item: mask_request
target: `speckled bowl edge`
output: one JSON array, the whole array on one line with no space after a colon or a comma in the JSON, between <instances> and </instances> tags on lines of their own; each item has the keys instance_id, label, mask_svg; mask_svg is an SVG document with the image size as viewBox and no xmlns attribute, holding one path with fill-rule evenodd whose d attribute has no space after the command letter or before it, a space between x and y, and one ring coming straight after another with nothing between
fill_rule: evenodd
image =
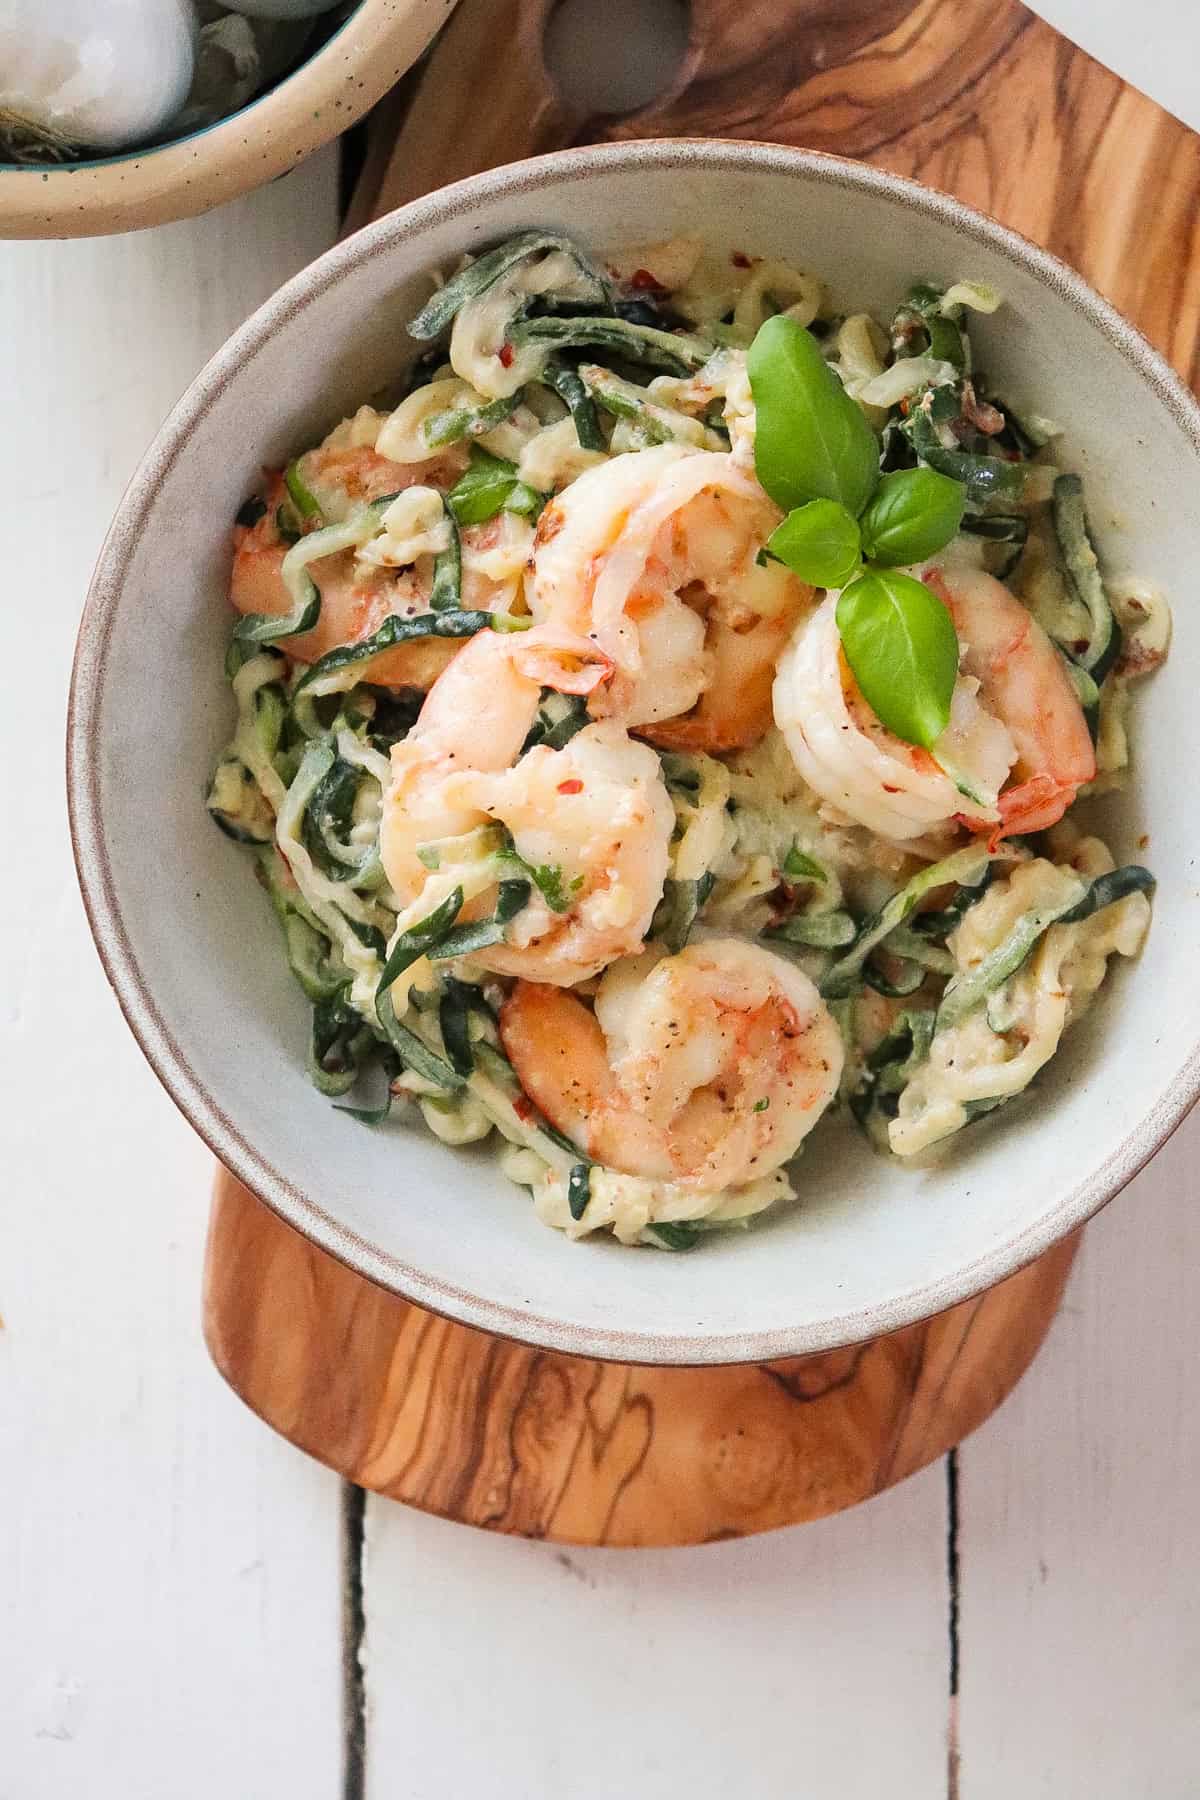
<instances>
[{"instance_id":1,"label":"speckled bowl edge","mask_svg":"<svg viewBox=\"0 0 1200 1800\"><path fill-rule=\"evenodd\" d=\"M449 16L456 0L365 0L329 41L268 92L210 128L146 151L78 165L0 170L0 238L59 238L107 234L148 227L197 214L277 178L358 120L408 71Z\"/></svg>"}]
</instances>

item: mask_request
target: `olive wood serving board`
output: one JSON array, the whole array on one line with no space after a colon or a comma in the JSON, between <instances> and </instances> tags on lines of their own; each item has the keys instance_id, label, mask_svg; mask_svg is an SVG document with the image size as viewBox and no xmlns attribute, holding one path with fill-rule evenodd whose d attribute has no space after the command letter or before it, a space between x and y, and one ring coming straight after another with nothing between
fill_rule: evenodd
<instances>
[{"instance_id":1,"label":"olive wood serving board","mask_svg":"<svg viewBox=\"0 0 1200 1800\"><path fill-rule=\"evenodd\" d=\"M996 1288L933 1319L856 1348L761 1366L679 1370L621 1366L537 1351L445 1321L376 1287L310 1244L219 1169L205 1275L204 1325L212 1357L231 1386L273 1428L356 1483L437 1514L489 1529L574 1543L633 1546L700 1543L812 1519L862 1500L928 1463L986 1419L1030 1364L1054 1315L1078 1240L1071 1238ZM407 107L382 112L347 224L351 229L436 186L502 162L573 143L652 136L709 135L757 138L847 154L923 180L995 215L1072 263L1194 380L1200 355L1200 138L1011 0L693 0L688 50L668 92L635 116L595 119L573 114L554 93L541 54L550 0L463 0L423 69L409 81Z\"/></svg>"}]
</instances>

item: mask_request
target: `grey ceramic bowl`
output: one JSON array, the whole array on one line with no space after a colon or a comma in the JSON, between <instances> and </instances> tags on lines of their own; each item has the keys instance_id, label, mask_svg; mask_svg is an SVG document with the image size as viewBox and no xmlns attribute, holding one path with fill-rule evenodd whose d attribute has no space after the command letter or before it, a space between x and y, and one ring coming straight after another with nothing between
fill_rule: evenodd
<instances>
[{"instance_id":1,"label":"grey ceramic bowl","mask_svg":"<svg viewBox=\"0 0 1200 1800\"><path fill-rule=\"evenodd\" d=\"M79 871L99 951L134 1034L177 1104L232 1171L294 1226L369 1277L455 1319L557 1349L645 1362L728 1362L806 1353L875 1336L942 1309L1013 1272L1108 1201L1164 1140L1197 1096L1200 910L1187 772L1200 758L1200 721L1189 676L1200 655L1200 619L1188 603L1199 554L1200 412L1162 360L1068 269L990 221L918 186L851 163L748 143L660 142L567 152L491 172L407 206L329 253L285 287L228 341L174 410L129 489L103 550L81 628L69 723L69 786ZM598 249L658 238L701 222L715 246L783 257L824 274L839 299L887 312L913 277L985 279L1003 289L1008 305L977 328L987 366L1004 391L1066 424L1065 460L1083 471L1108 563L1158 581L1177 604L1174 655L1137 708L1137 780L1107 806L1106 825L1118 857L1148 859L1160 880L1149 944L1138 965L1121 967L1026 1103L922 1170L887 1165L841 1127L819 1133L800 1164L801 1206L683 1257L568 1241L546 1229L486 1155L448 1149L414 1128L371 1133L329 1107L304 1076L305 1006L285 968L275 924L242 855L207 823L201 797L232 712L223 673L229 521L262 463L279 460L377 387L409 353L403 325L427 290L423 273L528 225L562 226Z\"/></svg>"}]
</instances>

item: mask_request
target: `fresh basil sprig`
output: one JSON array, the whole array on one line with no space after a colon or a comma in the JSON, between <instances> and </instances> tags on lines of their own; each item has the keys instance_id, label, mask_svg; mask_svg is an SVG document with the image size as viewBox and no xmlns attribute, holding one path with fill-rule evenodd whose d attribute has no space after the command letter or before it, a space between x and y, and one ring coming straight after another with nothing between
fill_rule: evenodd
<instances>
[{"instance_id":1,"label":"fresh basil sprig","mask_svg":"<svg viewBox=\"0 0 1200 1800\"><path fill-rule=\"evenodd\" d=\"M947 727L958 664L958 641L946 604L924 583L891 570L927 559L945 546L960 529L967 499L963 484L926 466L880 475L878 441L863 412L844 388L810 333L782 314L762 325L748 352L748 370L756 411L755 461L760 484L788 515L768 540L767 552L814 586L841 590L836 620L848 664L867 702L884 726L902 740L929 748Z\"/></svg>"}]
</instances>

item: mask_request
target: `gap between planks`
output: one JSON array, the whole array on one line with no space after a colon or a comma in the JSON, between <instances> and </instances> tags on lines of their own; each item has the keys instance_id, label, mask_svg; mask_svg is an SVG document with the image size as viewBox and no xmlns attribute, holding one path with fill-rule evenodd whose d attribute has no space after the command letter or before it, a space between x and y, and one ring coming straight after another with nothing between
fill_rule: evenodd
<instances>
[{"instance_id":1,"label":"gap between planks","mask_svg":"<svg viewBox=\"0 0 1200 1800\"><path fill-rule=\"evenodd\" d=\"M344 1765L342 1800L369 1800L370 1742L367 1713L371 1668L367 1623L369 1602L366 1529L368 1504L390 1516L398 1506L345 1481L342 1485L343 1650L343 1689ZM958 1735L958 1695L960 1671L960 1536L959 1460L957 1447L943 1457L945 1511L944 1515L945 1701L944 1727L946 1800L959 1800L960 1749ZM560 1550L556 1558L569 1573L586 1580L573 1558ZM905 1483L871 1500L872 1507L886 1506L909 1484ZM521 1771L496 1771L508 1793L505 1777L522 1779ZM772 1533L753 1541L761 1546L778 1540L782 1533ZM601 1551L621 1559L650 1552ZM912 1477L910 1481L934 1474L931 1468ZM785 1528L785 1532L812 1530L811 1526ZM763 1795L763 1800L784 1800L772 1793ZM854 1508L849 1516L861 1516L862 1508ZM473 1528L455 1527L476 1534Z\"/></svg>"},{"instance_id":2,"label":"gap between planks","mask_svg":"<svg viewBox=\"0 0 1200 1800\"><path fill-rule=\"evenodd\" d=\"M365 1620L364 1577L366 1490L344 1480L341 1485L342 1641L342 1705L343 1759L342 1800L364 1800L366 1785L366 1709L364 1657Z\"/></svg>"},{"instance_id":3,"label":"gap between planks","mask_svg":"<svg viewBox=\"0 0 1200 1800\"><path fill-rule=\"evenodd\" d=\"M959 1780L960 1750L958 1732L958 1702L960 1646L959 1471L957 1445L949 1451L945 1459L946 1481L946 1527L947 1549L946 1561L948 1650L947 1742L947 1800L959 1800Z\"/></svg>"}]
</instances>

